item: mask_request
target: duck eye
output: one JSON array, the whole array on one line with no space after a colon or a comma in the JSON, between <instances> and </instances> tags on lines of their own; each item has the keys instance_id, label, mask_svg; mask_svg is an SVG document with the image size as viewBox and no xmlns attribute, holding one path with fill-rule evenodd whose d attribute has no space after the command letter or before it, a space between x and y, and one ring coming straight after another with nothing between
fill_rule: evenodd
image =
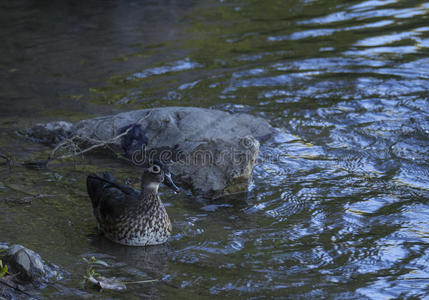
<instances>
[{"instance_id":1,"label":"duck eye","mask_svg":"<svg viewBox=\"0 0 429 300\"><path fill-rule=\"evenodd\" d=\"M150 170L152 173L159 173L161 170L161 168L157 165L153 165Z\"/></svg>"}]
</instances>

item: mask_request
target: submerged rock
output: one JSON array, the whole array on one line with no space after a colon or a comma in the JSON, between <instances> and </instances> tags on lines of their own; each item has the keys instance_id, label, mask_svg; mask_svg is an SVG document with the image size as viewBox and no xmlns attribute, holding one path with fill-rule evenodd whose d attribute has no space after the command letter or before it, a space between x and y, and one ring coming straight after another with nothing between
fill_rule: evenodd
<instances>
[{"instance_id":1,"label":"submerged rock","mask_svg":"<svg viewBox=\"0 0 429 300\"><path fill-rule=\"evenodd\" d=\"M148 157L168 160L172 160L171 168L174 180L184 187L189 188L196 194L211 198L247 191L251 176L258 153L260 143L269 138L275 131L266 120L246 114L232 114L218 110L187 107L165 107L126 112L115 115L80 121L75 124L61 121L38 125L26 130L24 134L41 142L53 144L70 137L77 137L88 146L96 144L101 141L108 142L115 151L122 152L138 165ZM106 153L111 150L103 148Z\"/></svg>"}]
</instances>

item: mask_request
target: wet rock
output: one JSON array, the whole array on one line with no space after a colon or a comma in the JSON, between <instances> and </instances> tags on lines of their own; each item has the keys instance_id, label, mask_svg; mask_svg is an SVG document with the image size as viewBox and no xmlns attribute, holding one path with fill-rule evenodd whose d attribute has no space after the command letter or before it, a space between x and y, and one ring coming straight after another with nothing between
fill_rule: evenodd
<instances>
[{"instance_id":1,"label":"wet rock","mask_svg":"<svg viewBox=\"0 0 429 300\"><path fill-rule=\"evenodd\" d=\"M58 122L53 122L45 124L39 124L31 128L31 133L27 136L31 138L35 138L39 142L50 145L55 144L69 137L71 133L73 128L73 124L68 122L60 121L56 121Z\"/></svg>"},{"instance_id":2,"label":"wet rock","mask_svg":"<svg viewBox=\"0 0 429 300\"><path fill-rule=\"evenodd\" d=\"M35 289L39 289L44 287L49 283L62 278L62 272L59 267L52 264L48 265L41 259L40 255L35 252L20 245L14 245L8 248L7 244L0 242L0 259L3 265L7 267L7 270L0 279L0 299L27 299L32 297L31 294L35 292Z\"/></svg>"},{"instance_id":3,"label":"wet rock","mask_svg":"<svg viewBox=\"0 0 429 300\"><path fill-rule=\"evenodd\" d=\"M247 191L253 169L258 153L260 143L269 138L275 131L266 120L246 114L232 114L218 110L187 107L164 107L126 112L115 115L86 120L73 124L62 121L38 125L28 129L24 132L27 136L42 142L50 141L55 143L66 137L77 136L89 146L101 141L109 141L110 147L119 152L123 152L132 159L135 164L141 164L143 159L148 157L172 160L171 168L174 180L178 182L182 187L190 188L196 194L211 198ZM115 139L120 133L127 133L119 139ZM139 151L143 146L146 151Z\"/></svg>"},{"instance_id":4,"label":"wet rock","mask_svg":"<svg viewBox=\"0 0 429 300\"><path fill-rule=\"evenodd\" d=\"M10 267L10 272L14 274L18 274L17 278L23 282L28 283L30 282L39 285L45 280L47 266L45 266L39 254L38 254L31 250L26 248L21 245L14 245L7 249L6 253L3 257L4 262Z\"/></svg>"}]
</instances>

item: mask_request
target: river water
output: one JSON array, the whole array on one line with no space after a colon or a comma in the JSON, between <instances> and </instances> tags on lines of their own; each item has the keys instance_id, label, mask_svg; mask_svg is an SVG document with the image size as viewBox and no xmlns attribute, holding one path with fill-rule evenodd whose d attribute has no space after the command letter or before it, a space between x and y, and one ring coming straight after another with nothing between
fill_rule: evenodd
<instances>
[{"instance_id":1,"label":"river water","mask_svg":"<svg viewBox=\"0 0 429 300\"><path fill-rule=\"evenodd\" d=\"M408 0L374 0L362 1L318 0L124 1L18 1L0 4L0 105L0 151L19 161L47 158L49 148L21 138L15 133L19 128L51 120L75 120L134 109L168 106L194 106L215 108L232 112L244 112L268 119L281 133L262 147L250 195L247 200L210 202L184 194L174 195L164 188L161 194L173 223L174 233L168 245L159 247L133 248L114 245L97 236L96 225L85 188L85 177L90 172L110 171L121 180L135 175L136 170L109 158L93 156L52 164L49 169L36 170L2 165L0 169L0 241L21 244L40 253L44 259L59 266L64 271L62 279L42 290L31 292L38 297L55 298L100 297L135 299L145 296L176 299L224 297L247 298L313 298L360 299L421 298L429 296L429 101L429 2ZM159 280L155 282L130 284L125 292L100 292L83 285L86 265L83 259L92 256L105 260L110 266L98 266L97 271L107 277L115 276L124 281ZM17 204L12 200L41 193L28 204Z\"/></svg>"}]
</instances>

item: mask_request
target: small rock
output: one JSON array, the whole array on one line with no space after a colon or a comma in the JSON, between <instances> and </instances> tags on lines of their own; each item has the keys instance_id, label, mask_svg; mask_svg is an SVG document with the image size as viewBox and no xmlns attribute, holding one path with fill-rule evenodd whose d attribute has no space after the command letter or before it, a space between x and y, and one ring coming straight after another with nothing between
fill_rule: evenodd
<instances>
[{"instance_id":1,"label":"small rock","mask_svg":"<svg viewBox=\"0 0 429 300\"><path fill-rule=\"evenodd\" d=\"M0 300L7 299L34 299L27 291L35 288L40 289L46 287L46 285L62 278L64 273L58 266L51 264L46 264L37 253L20 245L15 245L8 247L6 243L0 242L0 259L5 266L6 264L8 269L6 275L0 278Z\"/></svg>"},{"instance_id":2,"label":"small rock","mask_svg":"<svg viewBox=\"0 0 429 300\"><path fill-rule=\"evenodd\" d=\"M39 124L31 128L31 132L23 133L31 138L35 138L39 142L50 145L58 143L63 140L69 137L73 126L73 124L68 122L62 121L56 121L58 122L53 122L45 124Z\"/></svg>"},{"instance_id":3,"label":"small rock","mask_svg":"<svg viewBox=\"0 0 429 300\"><path fill-rule=\"evenodd\" d=\"M10 273L14 274L18 272L17 278L22 281L26 283L30 282L36 285L40 285L41 283L45 281L47 267L44 264L39 254L38 254L31 250L26 248L21 245L14 245L6 250L6 254L3 256L3 260L10 266Z\"/></svg>"}]
</instances>

